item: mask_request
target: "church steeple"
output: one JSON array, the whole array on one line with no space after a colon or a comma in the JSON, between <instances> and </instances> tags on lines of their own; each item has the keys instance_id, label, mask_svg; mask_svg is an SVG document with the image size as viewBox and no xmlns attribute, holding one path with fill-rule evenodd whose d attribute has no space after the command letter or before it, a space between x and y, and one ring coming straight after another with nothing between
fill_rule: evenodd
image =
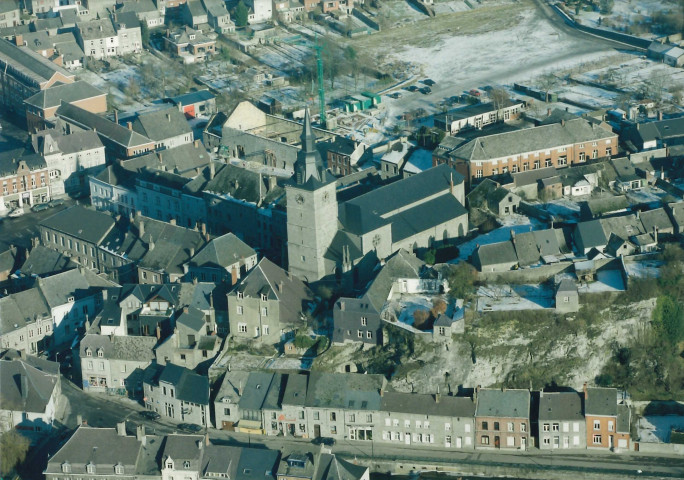
<instances>
[{"instance_id":1,"label":"church steeple","mask_svg":"<svg viewBox=\"0 0 684 480\"><path fill-rule=\"evenodd\" d=\"M305 184L312 178L319 182L326 183L326 173L322 158L315 144L316 139L311 124L309 108L307 107L305 112L305 116L303 128L301 136L301 149L298 153L294 166L295 174L295 183L300 184Z\"/></svg>"}]
</instances>

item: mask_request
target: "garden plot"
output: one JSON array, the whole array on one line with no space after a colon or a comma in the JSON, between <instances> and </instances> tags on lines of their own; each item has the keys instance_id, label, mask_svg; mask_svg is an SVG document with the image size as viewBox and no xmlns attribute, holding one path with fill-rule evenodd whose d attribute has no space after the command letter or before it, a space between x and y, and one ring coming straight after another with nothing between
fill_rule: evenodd
<instances>
[{"instance_id":1,"label":"garden plot","mask_svg":"<svg viewBox=\"0 0 684 480\"><path fill-rule=\"evenodd\" d=\"M554 307L554 293L552 288L544 285L517 285L513 286L491 285L478 287L477 294L477 312L495 311L528 310L548 309Z\"/></svg>"},{"instance_id":2,"label":"garden plot","mask_svg":"<svg viewBox=\"0 0 684 480\"><path fill-rule=\"evenodd\" d=\"M625 262L625 268L629 277L640 278L656 278L660 276L660 268L663 266L664 262L657 260L644 260L646 261Z\"/></svg>"},{"instance_id":3,"label":"garden plot","mask_svg":"<svg viewBox=\"0 0 684 480\"><path fill-rule=\"evenodd\" d=\"M562 88L558 93L562 100L582 105L588 108L598 109L601 108L612 108L615 104L615 100L619 95L618 93L605 90L600 88L583 85L573 85Z\"/></svg>"}]
</instances>

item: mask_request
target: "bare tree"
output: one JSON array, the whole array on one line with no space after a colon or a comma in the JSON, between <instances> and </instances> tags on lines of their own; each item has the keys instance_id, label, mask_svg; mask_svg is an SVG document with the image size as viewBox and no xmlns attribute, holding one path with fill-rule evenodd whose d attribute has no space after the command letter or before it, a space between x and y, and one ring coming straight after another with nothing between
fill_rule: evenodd
<instances>
[{"instance_id":1,"label":"bare tree","mask_svg":"<svg viewBox=\"0 0 684 480\"><path fill-rule=\"evenodd\" d=\"M498 122L503 120L502 111L510 102L510 98L508 92L503 88L494 88L489 92L489 96L496 111L496 121Z\"/></svg>"},{"instance_id":2,"label":"bare tree","mask_svg":"<svg viewBox=\"0 0 684 480\"><path fill-rule=\"evenodd\" d=\"M542 90L545 94L545 101L549 102L548 101L549 95L550 90L554 88L554 87L558 85L558 79L555 75L548 73L550 74L545 74L540 77L537 82Z\"/></svg>"}]
</instances>

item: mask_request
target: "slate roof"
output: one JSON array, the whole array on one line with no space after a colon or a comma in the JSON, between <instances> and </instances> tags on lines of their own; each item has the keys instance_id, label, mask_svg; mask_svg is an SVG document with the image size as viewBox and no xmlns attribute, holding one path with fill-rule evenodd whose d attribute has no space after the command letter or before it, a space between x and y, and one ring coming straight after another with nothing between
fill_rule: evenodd
<instances>
[{"instance_id":1,"label":"slate roof","mask_svg":"<svg viewBox=\"0 0 684 480\"><path fill-rule=\"evenodd\" d=\"M96 132L87 130L76 131L68 135L64 134L56 130L45 130L31 135L31 142L34 149L37 153L47 156L53 153L63 153L68 154L101 148L104 148ZM49 150L52 146L52 151Z\"/></svg>"},{"instance_id":2,"label":"slate roof","mask_svg":"<svg viewBox=\"0 0 684 480\"><path fill-rule=\"evenodd\" d=\"M592 124L581 118L567 121L563 124L559 123L476 138L451 152L450 156L471 161L481 161L554 148L566 145L596 141L616 137L614 133L603 128Z\"/></svg>"},{"instance_id":3,"label":"slate roof","mask_svg":"<svg viewBox=\"0 0 684 480\"><path fill-rule=\"evenodd\" d=\"M477 417L521 418L526 419L530 417L530 392L527 390L510 390L488 389L480 389L477 395L477 403L475 415Z\"/></svg>"},{"instance_id":4,"label":"slate roof","mask_svg":"<svg viewBox=\"0 0 684 480\"><path fill-rule=\"evenodd\" d=\"M539 421L549 420L584 421L584 417L582 407L582 399L579 393L573 392L549 393L545 392L541 392L539 400Z\"/></svg>"},{"instance_id":5,"label":"slate roof","mask_svg":"<svg viewBox=\"0 0 684 480\"><path fill-rule=\"evenodd\" d=\"M240 399L240 395L239 390L247 384L247 379L252 372L237 370L231 370L226 373L216 396L216 402L220 402L224 399L233 404L237 403Z\"/></svg>"},{"instance_id":6,"label":"slate roof","mask_svg":"<svg viewBox=\"0 0 684 480\"><path fill-rule=\"evenodd\" d=\"M229 294L236 295L239 290L246 297L259 298L261 294L265 294L269 300L277 300L279 304L279 319L280 323L293 324L301 322L301 312L306 311L306 304L312 302L314 298L313 293L299 278L290 274L266 258L262 258L259 262L242 280L236 289ZM278 286L282 284L282 292Z\"/></svg>"},{"instance_id":7,"label":"slate roof","mask_svg":"<svg viewBox=\"0 0 684 480\"><path fill-rule=\"evenodd\" d=\"M200 469L201 475L208 477L212 477L216 474L226 474L228 479L234 479L239 474L240 462L243 456L248 455L247 450L239 447L209 445L203 447L202 458L202 464ZM265 468L262 464L258 470L261 475L261 469ZM250 452L254 450L249 449Z\"/></svg>"},{"instance_id":8,"label":"slate roof","mask_svg":"<svg viewBox=\"0 0 684 480\"><path fill-rule=\"evenodd\" d=\"M58 381L58 374L42 371L32 366L28 363L20 359L14 360L0 360L0 410L5 410L32 413L44 413L53 393ZM23 391L22 376L26 378L26 392Z\"/></svg>"},{"instance_id":9,"label":"slate roof","mask_svg":"<svg viewBox=\"0 0 684 480\"><path fill-rule=\"evenodd\" d=\"M591 387L587 389L587 394L585 398L585 415L604 416L617 416L617 389L613 388L591 388Z\"/></svg>"},{"instance_id":10,"label":"slate roof","mask_svg":"<svg viewBox=\"0 0 684 480\"><path fill-rule=\"evenodd\" d=\"M236 263L243 265L246 258L256 255L256 251L231 232L220 237L214 238L199 251L190 261L191 264L203 267L218 267L225 268Z\"/></svg>"},{"instance_id":11,"label":"slate roof","mask_svg":"<svg viewBox=\"0 0 684 480\"><path fill-rule=\"evenodd\" d=\"M197 91L185 93L174 97L170 97L168 100L175 104L189 105L217 98L207 89L203 89ZM222 1L221 3L225 10L225 5Z\"/></svg>"},{"instance_id":12,"label":"slate roof","mask_svg":"<svg viewBox=\"0 0 684 480\"><path fill-rule=\"evenodd\" d=\"M101 348L103 352L103 358L111 360L119 360L151 363L155 358L154 349L157 343L157 338L153 336L113 336L93 334L87 334L81 339L79 348L81 358L86 358L86 351L89 347L93 353L93 357L97 356L96 352Z\"/></svg>"},{"instance_id":13,"label":"slate roof","mask_svg":"<svg viewBox=\"0 0 684 480\"><path fill-rule=\"evenodd\" d=\"M661 207L656 209L640 212L640 219L646 233L652 233L655 226L661 232L673 231L674 227L665 209Z\"/></svg>"},{"instance_id":14,"label":"slate roof","mask_svg":"<svg viewBox=\"0 0 684 480\"><path fill-rule=\"evenodd\" d=\"M170 458L176 462L180 462L177 468L182 468L182 464L185 460L190 462L190 470L199 470L202 451L204 447L205 439L203 435L198 435L180 434L179 433L167 435L165 440L161 458L164 461Z\"/></svg>"},{"instance_id":15,"label":"slate roof","mask_svg":"<svg viewBox=\"0 0 684 480\"><path fill-rule=\"evenodd\" d=\"M111 215L93 210L79 205L74 205L42 221L39 225L48 228L61 232L74 237L79 238L91 243L99 244L115 226L115 222Z\"/></svg>"},{"instance_id":16,"label":"slate roof","mask_svg":"<svg viewBox=\"0 0 684 480\"><path fill-rule=\"evenodd\" d=\"M229 164L225 164L219 168L217 167L214 178L208 181L204 188L205 191L215 193L221 195L227 195L233 198L256 204L263 203L272 203L285 195L285 190L279 185L269 191L265 177L259 173L255 172Z\"/></svg>"},{"instance_id":17,"label":"slate roof","mask_svg":"<svg viewBox=\"0 0 684 480\"><path fill-rule=\"evenodd\" d=\"M50 308L39 289L34 288L0 298L0 336L22 328L34 322L36 318L45 319L51 317Z\"/></svg>"},{"instance_id":18,"label":"slate roof","mask_svg":"<svg viewBox=\"0 0 684 480\"><path fill-rule=\"evenodd\" d=\"M334 455L325 453L321 453L318 459L318 464L315 476L312 480L359 480L364 476L368 469L368 467L353 464Z\"/></svg>"},{"instance_id":19,"label":"slate roof","mask_svg":"<svg viewBox=\"0 0 684 480\"><path fill-rule=\"evenodd\" d=\"M631 411L629 406L621 404L617 406L617 420L616 431L619 433L630 433L630 427Z\"/></svg>"},{"instance_id":20,"label":"slate roof","mask_svg":"<svg viewBox=\"0 0 684 480\"><path fill-rule=\"evenodd\" d=\"M389 218L391 222L392 241L397 242L411 237L427 230L445 223L451 220L467 215L467 211L459 201L452 194L446 193L438 197L419 204L394 215ZM456 232L451 232L452 236L455 236Z\"/></svg>"},{"instance_id":21,"label":"slate roof","mask_svg":"<svg viewBox=\"0 0 684 480\"><path fill-rule=\"evenodd\" d=\"M41 156L23 148L22 148L0 152L0 177L15 175L21 162L24 162L31 172L32 171L46 169L47 165L45 159Z\"/></svg>"},{"instance_id":22,"label":"slate roof","mask_svg":"<svg viewBox=\"0 0 684 480\"><path fill-rule=\"evenodd\" d=\"M85 40L89 40L102 39L112 37L116 37L117 35L112 22L108 17L103 19L97 19L84 22L77 22L76 27L80 32L81 37Z\"/></svg>"},{"instance_id":23,"label":"slate roof","mask_svg":"<svg viewBox=\"0 0 684 480\"><path fill-rule=\"evenodd\" d=\"M192 129L186 119L185 115L173 106L168 107L170 108L148 112L138 114L132 126L134 131L154 141L159 141L185 134L192 134Z\"/></svg>"},{"instance_id":24,"label":"slate roof","mask_svg":"<svg viewBox=\"0 0 684 480\"><path fill-rule=\"evenodd\" d=\"M159 11L155 5L152 0L137 0L123 3L117 11L117 13L132 12L137 13L154 12Z\"/></svg>"},{"instance_id":25,"label":"slate roof","mask_svg":"<svg viewBox=\"0 0 684 480\"><path fill-rule=\"evenodd\" d=\"M97 131L99 135L103 136L114 142L129 148L153 143L150 139L145 137L134 131L113 122L99 115L90 112L75 105L63 101L57 110L56 115L83 128Z\"/></svg>"},{"instance_id":26,"label":"slate roof","mask_svg":"<svg viewBox=\"0 0 684 480\"><path fill-rule=\"evenodd\" d=\"M684 136L684 116L676 118L638 124L628 129L624 136L634 141L639 145L656 140L660 140L666 142L670 139Z\"/></svg>"},{"instance_id":27,"label":"slate roof","mask_svg":"<svg viewBox=\"0 0 684 480\"><path fill-rule=\"evenodd\" d=\"M623 182L627 182L635 180L639 180L640 178L636 173L634 166L628 158L624 157L625 158L615 158L610 160L617 174L618 179Z\"/></svg>"},{"instance_id":28,"label":"slate roof","mask_svg":"<svg viewBox=\"0 0 684 480\"><path fill-rule=\"evenodd\" d=\"M79 268L70 270L40 279L38 284L40 289L48 304L53 308L68 303L71 297L75 301L95 295L105 287L117 286L116 284L99 276L87 268Z\"/></svg>"},{"instance_id":29,"label":"slate roof","mask_svg":"<svg viewBox=\"0 0 684 480\"><path fill-rule=\"evenodd\" d=\"M10 41L4 39L0 39L0 65L10 65L32 80L37 84L42 84L52 79L54 75L58 73L69 79L73 79L75 75L58 66L49 60L34 52L24 47L18 47Z\"/></svg>"},{"instance_id":30,"label":"slate roof","mask_svg":"<svg viewBox=\"0 0 684 480\"><path fill-rule=\"evenodd\" d=\"M578 291L577 287L574 281L568 278L564 278L559 284L557 290L558 293L566 292L569 293L577 293Z\"/></svg>"},{"instance_id":31,"label":"slate roof","mask_svg":"<svg viewBox=\"0 0 684 480\"><path fill-rule=\"evenodd\" d=\"M384 266L369 286L364 296L370 301L379 313L387 300L393 283L399 278L420 278L425 263L413 254L408 252L404 249L400 249L388 259Z\"/></svg>"},{"instance_id":32,"label":"slate roof","mask_svg":"<svg viewBox=\"0 0 684 480\"><path fill-rule=\"evenodd\" d=\"M189 307L187 312L183 310L179 316L176 320L176 323L183 325L192 330L198 332L205 326L204 314L202 311L197 309L193 307Z\"/></svg>"},{"instance_id":33,"label":"slate roof","mask_svg":"<svg viewBox=\"0 0 684 480\"><path fill-rule=\"evenodd\" d=\"M281 403L282 405L299 406L304 406L306 399L306 394L308 386L308 374L288 374L286 387L284 391Z\"/></svg>"},{"instance_id":34,"label":"slate roof","mask_svg":"<svg viewBox=\"0 0 684 480\"><path fill-rule=\"evenodd\" d=\"M60 106L62 101L70 103L103 95L106 94L89 83L81 80L72 83L56 85L40 91L34 95L24 100L24 102L37 108L43 109Z\"/></svg>"},{"instance_id":35,"label":"slate roof","mask_svg":"<svg viewBox=\"0 0 684 480\"><path fill-rule=\"evenodd\" d=\"M510 263L514 264L518 262L518 259L516 251L513 245L510 241L504 241L480 246L477 251L478 258L481 266L504 264Z\"/></svg>"},{"instance_id":36,"label":"slate roof","mask_svg":"<svg viewBox=\"0 0 684 480\"><path fill-rule=\"evenodd\" d=\"M516 187L534 184L540 180L558 175L558 170L554 167L547 167L543 168L525 171L512 174L513 180Z\"/></svg>"},{"instance_id":37,"label":"slate roof","mask_svg":"<svg viewBox=\"0 0 684 480\"><path fill-rule=\"evenodd\" d=\"M380 390L385 388L387 382L383 375L369 374L331 373L321 372L311 372L309 378L309 386L306 397L305 405L309 407L328 408L342 408L354 410L362 410L375 411L379 410L381 403Z\"/></svg>"},{"instance_id":38,"label":"slate roof","mask_svg":"<svg viewBox=\"0 0 684 480\"><path fill-rule=\"evenodd\" d=\"M248 377L246 383L244 384L242 396L240 397L239 404L240 409L247 410L261 410L275 376L273 372L251 372Z\"/></svg>"},{"instance_id":39,"label":"slate roof","mask_svg":"<svg viewBox=\"0 0 684 480\"><path fill-rule=\"evenodd\" d=\"M236 472L234 476L235 480L254 480L273 479L276 467L277 460L280 452L272 450L260 449L243 449L240 457Z\"/></svg>"},{"instance_id":40,"label":"slate roof","mask_svg":"<svg viewBox=\"0 0 684 480\"><path fill-rule=\"evenodd\" d=\"M137 172L142 171L144 168L162 170L177 173L190 178L194 177L198 174L196 169L206 167L211 161L209 153L201 146L195 148L194 144L185 144L158 152L154 152L130 159L121 162L121 166L127 170Z\"/></svg>"},{"instance_id":41,"label":"slate roof","mask_svg":"<svg viewBox=\"0 0 684 480\"><path fill-rule=\"evenodd\" d=\"M585 249L596 247L602 247L607 245L608 240L605 234L600 220L592 220L578 223L575 230L575 236L580 238Z\"/></svg>"},{"instance_id":42,"label":"slate roof","mask_svg":"<svg viewBox=\"0 0 684 480\"><path fill-rule=\"evenodd\" d=\"M96 428L85 426L79 426L75 432L56 454L50 457L45 473L62 474L62 465L67 462L71 467L71 474L87 474L86 466L92 462L100 472L113 472L113 466L120 464L124 467L124 474L131 475L136 471L137 460L142 445L135 437L118 435L115 428Z\"/></svg>"},{"instance_id":43,"label":"slate roof","mask_svg":"<svg viewBox=\"0 0 684 480\"><path fill-rule=\"evenodd\" d=\"M441 395L437 402L434 395L409 393L391 392L385 392L381 400L381 411L404 413L415 413L419 412L426 415L436 415L458 417L473 417L475 412L475 404L471 398Z\"/></svg>"},{"instance_id":44,"label":"slate roof","mask_svg":"<svg viewBox=\"0 0 684 480\"><path fill-rule=\"evenodd\" d=\"M185 368L171 363L167 363L159 377L159 382L167 382L176 387L176 397L180 400L206 406L209 402L209 382L208 377L199 375Z\"/></svg>"}]
</instances>

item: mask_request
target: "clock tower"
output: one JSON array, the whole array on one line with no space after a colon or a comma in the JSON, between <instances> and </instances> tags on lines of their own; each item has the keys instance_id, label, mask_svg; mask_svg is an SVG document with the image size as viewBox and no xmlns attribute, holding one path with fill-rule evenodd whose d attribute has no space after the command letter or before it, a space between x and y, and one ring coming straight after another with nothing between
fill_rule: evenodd
<instances>
[{"instance_id":1,"label":"clock tower","mask_svg":"<svg viewBox=\"0 0 684 480\"><path fill-rule=\"evenodd\" d=\"M288 271L304 280L314 282L334 271L327 271L324 256L331 244L338 228L338 207L336 197L336 179L325 167L315 144L315 138L311 125L309 111L307 107L301 139L301 147L294 165L294 175L286 186L287 212Z\"/></svg>"}]
</instances>

